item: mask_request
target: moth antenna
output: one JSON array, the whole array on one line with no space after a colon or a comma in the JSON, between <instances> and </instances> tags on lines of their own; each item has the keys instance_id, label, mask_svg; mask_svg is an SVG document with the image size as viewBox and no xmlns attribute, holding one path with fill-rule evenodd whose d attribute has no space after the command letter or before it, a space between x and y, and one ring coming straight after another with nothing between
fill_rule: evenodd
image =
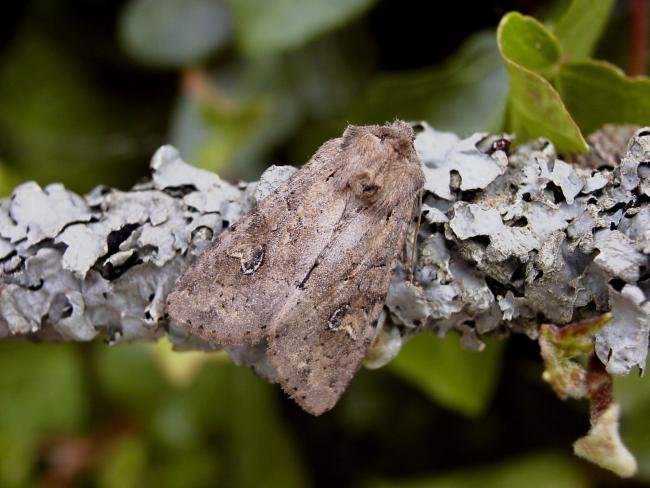
<instances>
[{"instance_id":1,"label":"moth antenna","mask_svg":"<svg viewBox=\"0 0 650 488\"><path fill-rule=\"evenodd\" d=\"M415 231L413 238L411 253L411 262L409 266L409 273L408 271L409 281L414 282L415 268L417 260L417 241L421 224L421 212L423 193L423 188L418 192L417 201L417 205L415 209L417 213L417 223Z\"/></svg>"}]
</instances>

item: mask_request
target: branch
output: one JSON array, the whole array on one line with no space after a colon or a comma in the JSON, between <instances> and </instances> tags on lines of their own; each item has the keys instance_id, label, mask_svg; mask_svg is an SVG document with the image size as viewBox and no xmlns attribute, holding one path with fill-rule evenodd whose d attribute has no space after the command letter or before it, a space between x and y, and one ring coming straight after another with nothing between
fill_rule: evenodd
<instances>
[{"instance_id":1,"label":"branch","mask_svg":"<svg viewBox=\"0 0 650 488\"><path fill-rule=\"evenodd\" d=\"M635 366L644 368L648 346L650 303L649 257L650 249L650 129L634 133L623 159L602 151L607 131L593 138L594 152L571 165L557 159L553 145L538 139L508 154L508 139L478 134L462 140L453 134L437 132L423 124L415 142L427 178L415 261L409 253L397 269L386 302L391 320L380 327L371 365L379 366L395 355L405 337L427 329L443 334L452 329L462 333L465 347L482 348L480 337L521 331L536 339L541 322L561 325L611 310L614 319L596 335L596 353L612 374L625 374ZM153 340L166 333L177 348L214 349L167 320L163 303L179 275L225 227L235 222L296 169L272 166L258 182L231 185L212 173L184 164L175 148L166 145L157 151L151 162L152 179L126 192L99 186L83 198L54 183L42 189L33 182L20 185L0 206L0 262L3 268L0 295L0 340L23 339L46 341L89 341L100 335L112 343L136 340ZM228 348L239 363L256 362L255 349ZM607 129L620 138L620 129ZM413 266L413 278L404 270Z\"/></svg>"}]
</instances>

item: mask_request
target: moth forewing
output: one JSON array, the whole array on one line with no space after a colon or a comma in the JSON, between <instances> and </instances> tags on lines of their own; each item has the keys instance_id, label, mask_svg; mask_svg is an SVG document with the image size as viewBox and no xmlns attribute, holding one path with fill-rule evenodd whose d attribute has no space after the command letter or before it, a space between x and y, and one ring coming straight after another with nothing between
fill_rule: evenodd
<instances>
[{"instance_id":1,"label":"moth forewing","mask_svg":"<svg viewBox=\"0 0 650 488\"><path fill-rule=\"evenodd\" d=\"M413 132L408 124L397 122L385 126L349 127L342 137L325 143L309 162L231 230L225 231L180 279L168 302L169 315L196 334L217 344L253 344L267 342L269 363L276 369L279 383L305 410L316 415L330 409L340 397L360 365L371 343L396 261L404 246L404 240L424 179L413 144Z\"/></svg>"},{"instance_id":2,"label":"moth forewing","mask_svg":"<svg viewBox=\"0 0 650 488\"><path fill-rule=\"evenodd\" d=\"M406 201L393 210L389 218L379 219L369 213L357 213L354 209L348 212L332 246L328 246L321 259L321 263L312 273L300 292L285 307L273 326L269 340L269 360L276 370L283 389L289 394L308 412L318 415L332 408L345 390L363 360L375 334L376 323L382 309L396 259L404 243L404 231L413 207Z\"/></svg>"},{"instance_id":3,"label":"moth forewing","mask_svg":"<svg viewBox=\"0 0 650 488\"><path fill-rule=\"evenodd\" d=\"M216 344L255 344L264 338L273 319L293 292L296 284L311 266L333 230L343 210L344 202L332 202L334 183L320 178L333 164L333 157L339 149L330 141L321 148L305 167L269 196L255 209L241 220L218 236L214 243L185 272L177 282L174 291L168 296L167 309L170 317L194 334ZM321 213L318 207L302 205L304 202L317 201L327 199L331 205L327 213ZM295 240L303 243L299 252L295 251Z\"/></svg>"}]
</instances>

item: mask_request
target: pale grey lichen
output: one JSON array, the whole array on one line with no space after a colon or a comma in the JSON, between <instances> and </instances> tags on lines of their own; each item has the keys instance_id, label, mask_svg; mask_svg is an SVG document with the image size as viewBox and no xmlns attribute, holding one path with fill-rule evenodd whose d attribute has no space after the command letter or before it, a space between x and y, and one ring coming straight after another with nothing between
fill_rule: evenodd
<instances>
[{"instance_id":1,"label":"pale grey lichen","mask_svg":"<svg viewBox=\"0 0 650 488\"><path fill-rule=\"evenodd\" d=\"M237 220L251 207L252 199L247 185L235 186L222 181L215 174L184 164L174 147L164 146L152 158L152 180L126 192L99 187L83 198L65 190L61 185L50 185L43 190L33 182L16 187L11 198L3 201L0 210L0 234L3 238L3 285L0 291L0 312L3 322L0 334L7 336L47 337L52 340L89 340L102 333L112 343L137 339L153 339L164 333L168 326L165 313L165 298L192 256L199 254L224 227ZM178 333L177 341L191 339Z\"/></svg>"},{"instance_id":2,"label":"pale grey lichen","mask_svg":"<svg viewBox=\"0 0 650 488\"><path fill-rule=\"evenodd\" d=\"M635 242L623 233L617 230L605 229L600 229L594 235L595 247L599 252L594 261L600 268L613 276L628 282L635 282L639 280L641 267L647 266L647 257L640 251L636 249L637 246Z\"/></svg>"},{"instance_id":3,"label":"pale grey lichen","mask_svg":"<svg viewBox=\"0 0 650 488\"><path fill-rule=\"evenodd\" d=\"M9 237L12 242L25 239L25 246L31 246L47 239L53 239L69 224L75 222L88 222L91 218L91 214L83 199L75 194L66 191L62 184L52 184L42 189L35 182L28 182L18 187L13 193L8 211L8 218L16 225L7 227L7 234L0 228L0 236Z\"/></svg>"},{"instance_id":4,"label":"pale grey lichen","mask_svg":"<svg viewBox=\"0 0 650 488\"><path fill-rule=\"evenodd\" d=\"M415 144L424 164L427 182L414 279L404 282L405 276L396 275L387 299L387 305L396 323L402 323L408 336L423 328L442 333L452 328L469 338L468 327L480 335L510 329L536 337L539 323L550 322L561 325L609 310L613 311L615 320L597 336L598 354L612 373L628 373L633 366L644 367L647 355L649 326L647 322L650 294L641 284L648 281L650 245L650 208L644 195L650 172L645 170L650 159L650 132L641 129L633 136L621 164L595 169L568 164L559 159L552 145L542 139L523 145L507 158L507 167L501 164L501 155L484 142L484 136L476 135L462 141L450 134L437 132L424 124Z\"/></svg>"},{"instance_id":5,"label":"pale grey lichen","mask_svg":"<svg viewBox=\"0 0 650 488\"><path fill-rule=\"evenodd\" d=\"M464 240L471 237L497 235L503 230L504 226L500 213L497 209L487 208L474 204L469 204L465 202L459 202L454 208L454 215L449 222L449 226L454 233L459 239Z\"/></svg>"},{"instance_id":6,"label":"pale grey lichen","mask_svg":"<svg viewBox=\"0 0 650 488\"><path fill-rule=\"evenodd\" d=\"M607 366L607 370L612 374L628 374L633 367L637 365L643 372L645 368L648 345L648 338L650 331L650 301L647 294L639 287L630 285L625 285L620 292L610 287L609 296L612 319L596 337L596 352L598 356Z\"/></svg>"},{"instance_id":7,"label":"pale grey lichen","mask_svg":"<svg viewBox=\"0 0 650 488\"><path fill-rule=\"evenodd\" d=\"M425 123L421 123L423 130L418 135L415 142L415 148L423 164L423 168L426 178L425 189L438 197L449 200L453 199L450 186L453 173L457 173L460 177L459 189L464 191L483 188L504 172L507 165L507 159L502 151L490 156L479 150L477 146L482 140L486 138L488 134L476 134L467 139L462 140L456 135L452 133L434 131Z\"/></svg>"},{"instance_id":8,"label":"pale grey lichen","mask_svg":"<svg viewBox=\"0 0 650 488\"><path fill-rule=\"evenodd\" d=\"M256 186L253 196L256 203L261 201L274 191L273 190L286 180L297 171L297 168L290 166L282 166L272 165L264 172L264 176Z\"/></svg>"},{"instance_id":9,"label":"pale grey lichen","mask_svg":"<svg viewBox=\"0 0 650 488\"><path fill-rule=\"evenodd\" d=\"M540 322L563 324L609 310L615 318L597 335L596 352L611 373L622 374L645 366L648 345L650 301L649 257L650 253L650 130L637 131L619 165L611 163L596 166L567 164L559 158L551 144L540 139L506 154L508 138L476 134L466 139L422 125L414 143L423 163L426 181L415 257L408 244L406 257L396 271L386 301L388 319L380 328L367 364L376 368L392 358L409 336L428 329L442 335L453 329L462 335L465 348L481 349L481 335L521 332L535 338ZM2 277L0 292L0 337L88 341L101 334L111 343L140 339L152 340L166 333L177 349L217 349L166 320L165 299L180 274L225 228L236 221L296 171L294 167L271 166L257 183L232 185L213 173L185 164L175 148L166 145L158 150L151 161L152 178L127 192L99 187L82 198L55 184L42 189L33 182L18 186L10 198L0 201L0 258ZM264 377L274 379L262 346L229 346L225 348L238 364L252 365Z\"/></svg>"}]
</instances>

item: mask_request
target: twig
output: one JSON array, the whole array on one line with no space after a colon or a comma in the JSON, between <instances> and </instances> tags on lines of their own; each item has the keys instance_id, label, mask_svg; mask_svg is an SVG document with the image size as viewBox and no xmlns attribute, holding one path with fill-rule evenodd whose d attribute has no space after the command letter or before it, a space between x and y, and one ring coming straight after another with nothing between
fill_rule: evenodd
<instances>
[{"instance_id":1,"label":"twig","mask_svg":"<svg viewBox=\"0 0 650 488\"><path fill-rule=\"evenodd\" d=\"M461 332L465 347L482 348L481 336L520 332L536 338L541 322L561 325L611 311L613 320L596 334L596 352L610 373L621 374L645 365L649 332L650 172L645 162L650 160L650 130L640 130L634 135L620 164L596 168L572 166L558 159L551 144L536 140L509 154L503 138L478 134L463 140L423 125L415 143L427 178L413 279L407 279L406 267L398 266L386 302L391 320L377 331L387 355L396 353L403 338L427 329L443 334L452 329ZM175 149L165 145L152 158L152 180L125 192L99 186L84 198L67 191L60 184L41 188L33 182L20 185L0 206L0 340L87 341L103 335L109 343L137 340L154 340L166 333L177 348L204 349L216 348L186 334L182 329L166 320L164 301L181 272L223 229L232 224L296 170L290 167L270 167L259 182L235 185L223 181L215 174L184 164ZM260 360L260 348L228 348L228 352L240 363L250 364ZM408 248L405 263L412 262L412 251Z\"/></svg>"}]
</instances>

